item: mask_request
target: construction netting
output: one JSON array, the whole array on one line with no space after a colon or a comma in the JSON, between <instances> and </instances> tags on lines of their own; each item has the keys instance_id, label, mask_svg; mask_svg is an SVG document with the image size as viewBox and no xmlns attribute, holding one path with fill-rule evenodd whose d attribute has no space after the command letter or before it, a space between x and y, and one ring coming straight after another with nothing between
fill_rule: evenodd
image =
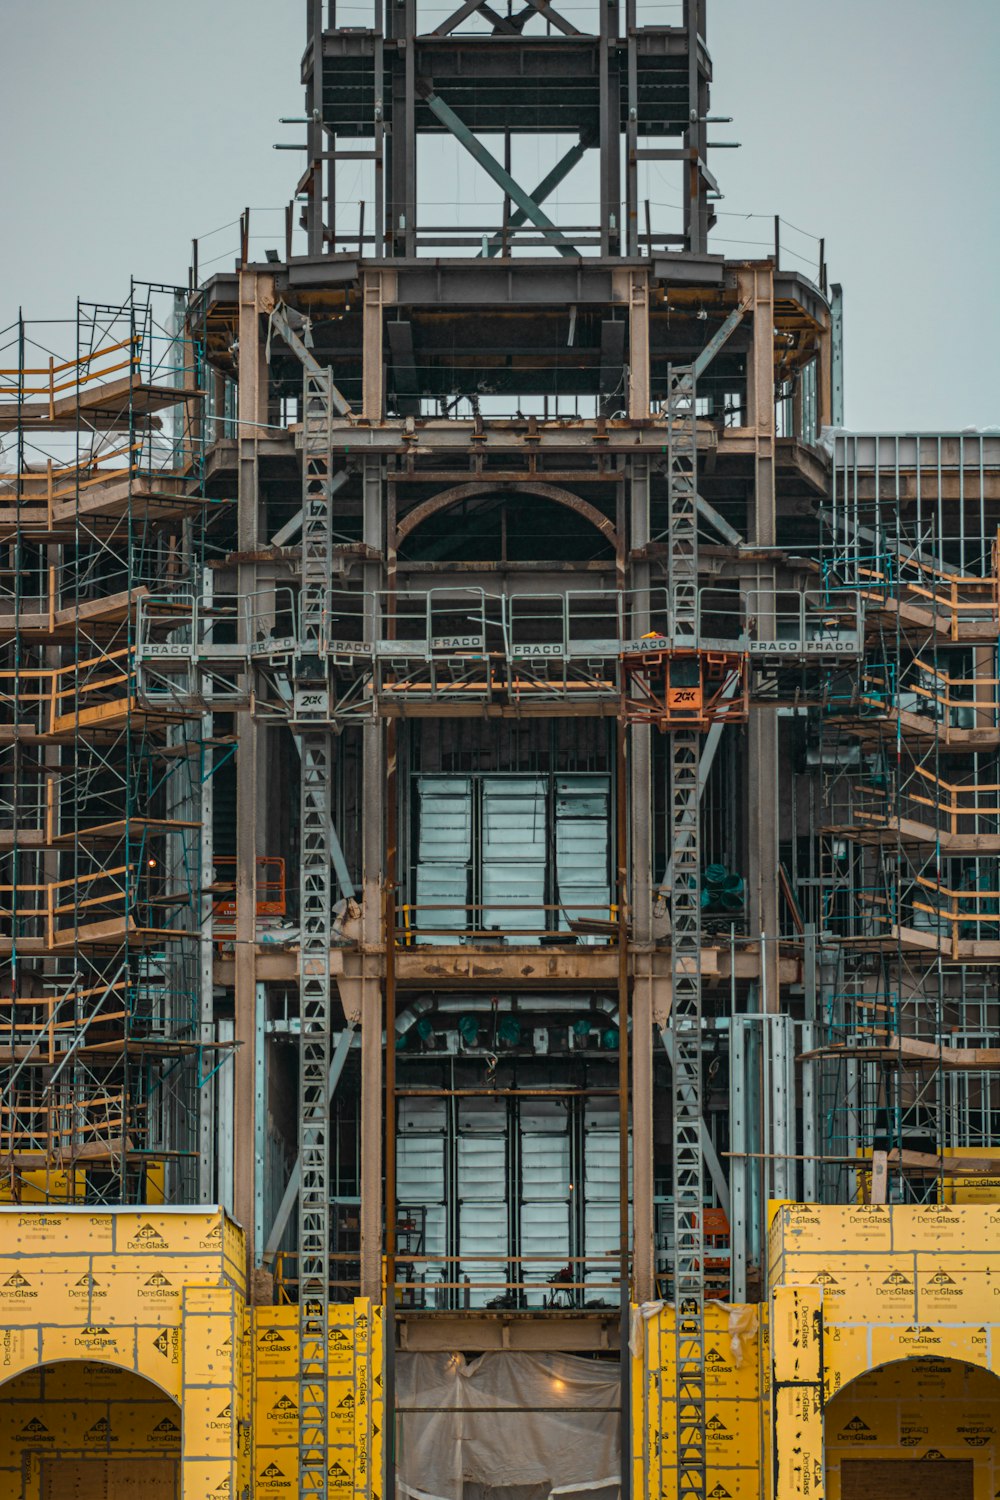
<instances>
[{"instance_id":1,"label":"construction netting","mask_svg":"<svg viewBox=\"0 0 1000 1500\"><path fill-rule=\"evenodd\" d=\"M399 1353L396 1363L396 1469L398 1494L422 1500L545 1500L556 1494L612 1500L620 1488L620 1367L617 1361L517 1352L486 1353L470 1360L460 1353Z\"/></svg>"}]
</instances>

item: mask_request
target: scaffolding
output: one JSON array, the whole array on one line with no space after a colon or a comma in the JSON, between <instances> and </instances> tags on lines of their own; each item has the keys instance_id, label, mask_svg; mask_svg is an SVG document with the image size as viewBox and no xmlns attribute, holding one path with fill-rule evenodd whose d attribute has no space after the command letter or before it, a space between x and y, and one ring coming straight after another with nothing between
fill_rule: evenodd
<instances>
[{"instance_id":1,"label":"scaffolding","mask_svg":"<svg viewBox=\"0 0 1000 1500\"><path fill-rule=\"evenodd\" d=\"M198 1194L197 1084L216 1067L215 1048L204 1034L199 959L203 913L203 788L211 757L200 721L152 710L137 699L134 654L138 603L165 578L194 578L200 574L205 516L200 349L184 325L182 293L170 287L135 282L120 306L80 303L70 325L17 323L3 335L0 362L0 535L3 546L0 695L3 1006L0 1142L5 1194L17 1202L24 1191L88 1201L192 1201Z\"/></svg>"},{"instance_id":2,"label":"scaffolding","mask_svg":"<svg viewBox=\"0 0 1000 1500\"><path fill-rule=\"evenodd\" d=\"M830 576L855 584L865 605L865 651L851 699L830 699L822 729L824 925L839 947L839 976L823 996L819 1086L827 1192L859 1196L868 1190L868 1168L850 1164L887 1152L897 1198L918 1200L949 1194L961 1171L961 1155L983 1150L996 1117L997 1081L989 1040L999 1020L995 1000L1000 952L1000 799L997 642L998 629L996 440L981 435L836 438L828 562Z\"/></svg>"}]
</instances>

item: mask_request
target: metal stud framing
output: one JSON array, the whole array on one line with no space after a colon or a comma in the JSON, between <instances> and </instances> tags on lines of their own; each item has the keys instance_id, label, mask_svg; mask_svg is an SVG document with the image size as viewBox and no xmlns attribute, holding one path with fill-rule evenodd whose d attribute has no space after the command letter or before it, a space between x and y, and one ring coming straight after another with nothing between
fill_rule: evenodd
<instances>
[{"instance_id":1,"label":"metal stud framing","mask_svg":"<svg viewBox=\"0 0 1000 1500\"><path fill-rule=\"evenodd\" d=\"M706 1481L703 1181L701 1044L701 874L699 808L700 733L695 729L678 729L671 733L669 804L671 842L672 1000L672 1123L674 1227L674 1294L676 1315L677 1497L705 1497ZM666 415L669 458L668 545L672 646L694 649L698 642L698 547L695 391L695 371L688 367L670 371Z\"/></svg>"}]
</instances>

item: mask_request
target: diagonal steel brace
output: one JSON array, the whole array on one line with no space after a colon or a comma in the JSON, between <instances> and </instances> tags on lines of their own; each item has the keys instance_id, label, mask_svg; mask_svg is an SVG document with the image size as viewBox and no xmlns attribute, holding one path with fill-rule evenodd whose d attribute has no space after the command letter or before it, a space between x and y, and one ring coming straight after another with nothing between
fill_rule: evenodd
<instances>
[{"instance_id":1,"label":"diagonal steel brace","mask_svg":"<svg viewBox=\"0 0 1000 1500\"><path fill-rule=\"evenodd\" d=\"M476 137L468 127L434 90L432 84L426 80L418 80L417 87L431 111L522 211L564 257L577 257L579 253L545 214L532 197L520 187L516 181Z\"/></svg>"}]
</instances>

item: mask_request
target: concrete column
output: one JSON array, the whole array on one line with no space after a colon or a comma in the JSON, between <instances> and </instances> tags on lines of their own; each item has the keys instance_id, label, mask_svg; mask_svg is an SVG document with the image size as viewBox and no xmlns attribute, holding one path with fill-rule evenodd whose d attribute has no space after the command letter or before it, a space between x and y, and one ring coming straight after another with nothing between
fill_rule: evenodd
<instances>
[{"instance_id":1,"label":"concrete column","mask_svg":"<svg viewBox=\"0 0 1000 1500\"><path fill-rule=\"evenodd\" d=\"M368 269L364 274L363 301L363 380L362 413L365 420L372 423L381 423L383 415L384 392L383 367L383 305L384 301L383 272Z\"/></svg>"},{"instance_id":2,"label":"concrete column","mask_svg":"<svg viewBox=\"0 0 1000 1500\"><path fill-rule=\"evenodd\" d=\"M763 939L761 957L761 984L768 1010L779 1010L778 887L778 762L779 740L777 711L773 708L757 707L752 710L748 729L748 886L751 935ZM765 261L737 273L740 296L752 298L752 343L748 364L748 419L754 442L754 476L747 537L751 546L773 547L776 539L774 364L774 307L773 266Z\"/></svg>"},{"instance_id":3,"label":"concrete column","mask_svg":"<svg viewBox=\"0 0 1000 1500\"><path fill-rule=\"evenodd\" d=\"M631 1077L632 1101L632 1263L635 1300L642 1302L654 1297L652 1080L653 1010L650 945L652 940L652 726L635 724L630 729L629 779L630 889L632 996ZM631 461L629 551L645 547L649 540L650 464L648 458ZM631 633L641 636L649 627L650 564L644 560L632 564L630 578L634 604Z\"/></svg>"},{"instance_id":4,"label":"concrete column","mask_svg":"<svg viewBox=\"0 0 1000 1500\"><path fill-rule=\"evenodd\" d=\"M249 1265L254 1265L256 1098L257 1047L264 1044L256 1029L256 859L263 828L266 777L261 774L261 734L249 711L236 715L240 750L237 760L237 849L236 894L234 1106L233 1157L233 1210L245 1233ZM238 544L241 553L251 553L260 542L262 508L259 481L259 444L266 431L268 411L268 375L261 332L261 317L273 307L273 279L246 267L239 273ZM238 591L248 596L255 588L256 572L254 564L241 564L238 569Z\"/></svg>"},{"instance_id":5,"label":"concrete column","mask_svg":"<svg viewBox=\"0 0 1000 1500\"><path fill-rule=\"evenodd\" d=\"M380 720L364 724L362 782L362 938L364 977L361 988L361 1295L382 1303L383 1190L383 1094L384 1080L382 983L372 972L385 945L383 888L384 870L384 816L386 781L384 722ZM366 459L363 470L363 540L382 557L385 546L385 489L381 463L376 459ZM383 564L369 561L364 567L364 583L372 602L372 633L377 634L378 593L383 583Z\"/></svg>"},{"instance_id":6,"label":"concrete column","mask_svg":"<svg viewBox=\"0 0 1000 1500\"><path fill-rule=\"evenodd\" d=\"M361 1005L361 1283L360 1294L381 1303L381 1269L383 1222L383 1019L382 986L379 978L368 975L362 982ZM362 940L366 970L383 943L382 893L384 776L383 727L381 721L364 726L363 801Z\"/></svg>"},{"instance_id":7,"label":"concrete column","mask_svg":"<svg viewBox=\"0 0 1000 1500\"><path fill-rule=\"evenodd\" d=\"M643 268L623 273L627 278L627 296L629 315L629 360L628 415L632 420L645 420L650 414L649 284L648 274Z\"/></svg>"}]
</instances>

